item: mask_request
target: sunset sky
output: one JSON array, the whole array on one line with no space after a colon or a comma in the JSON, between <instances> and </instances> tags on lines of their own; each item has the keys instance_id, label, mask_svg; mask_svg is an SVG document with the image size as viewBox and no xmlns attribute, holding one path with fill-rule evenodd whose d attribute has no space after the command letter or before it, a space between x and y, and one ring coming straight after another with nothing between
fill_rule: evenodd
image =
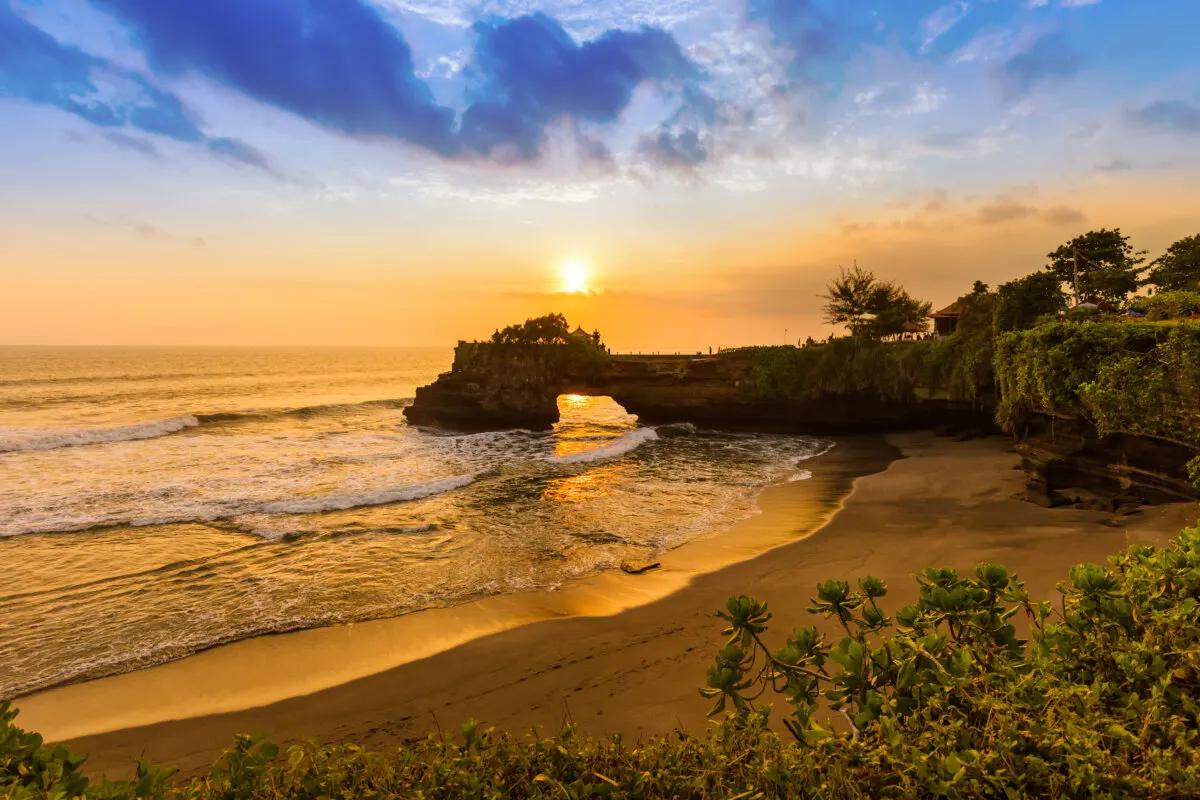
<instances>
[{"instance_id":1,"label":"sunset sky","mask_svg":"<svg viewBox=\"0 0 1200 800\"><path fill-rule=\"evenodd\" d=\"M1119 226L1153 254L1200 227L1200 3L1195 0L545 0L0 0L0 344L215 344L448 345L535 314L560 309L622 350L695 349L827 335L816 297L839 266L856 262L940 306L980 279L995 284L1041 267L1047 250L1089 228Z\"/></svg>"}]
</instances>

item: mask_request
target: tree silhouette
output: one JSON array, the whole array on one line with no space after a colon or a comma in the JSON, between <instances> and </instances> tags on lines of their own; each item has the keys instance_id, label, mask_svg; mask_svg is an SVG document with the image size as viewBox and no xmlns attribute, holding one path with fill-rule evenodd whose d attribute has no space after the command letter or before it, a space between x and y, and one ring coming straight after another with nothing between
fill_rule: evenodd
<instances>
[{"instance_id":1,"label":"tree silhouette","mask_svg":"<svg viewBox=\"0 0 1200 800\"><path fill-rule=\"evenodd\" d=\"M1159 291L1181 291L1185 290L1196 291L1200 290L1200 233L1174 242L1164 254L1150 263L1151 268L1145 281L1156 286Z\"/></svg>"},{"instance_id":2,"label":"tree silhouette","mask_svg":"<svg viewBox=\"0 0 1200 800\"><path fill-rule=\"evenodd\" d=\"M906 326L924 328L931 309L930 303L916 300L895 283L877 280L874 274L855 265L849 269L842 268L837 278L828 285L826 293L820 296L826 301L824 306L825 318L828 323L848 326L853 334L877 338L897 335L905 331Z\"/></svg>"},{"instance_id":3,"label":"tree silhouette","mask_svg":"<svg viewBox=\"0 0 1200 800\"><path fill-rule=\"evenodd\" d=\"M1145 261L1145 251L1136 251L1118 228L1087 232L1069 241L1047 255L1049 260L1048 269L1058 276L1060 282L1067 284L1078 300L1098 303L1119 304L1139 286L1140 265Z\"/></svg>"}]
</instances>

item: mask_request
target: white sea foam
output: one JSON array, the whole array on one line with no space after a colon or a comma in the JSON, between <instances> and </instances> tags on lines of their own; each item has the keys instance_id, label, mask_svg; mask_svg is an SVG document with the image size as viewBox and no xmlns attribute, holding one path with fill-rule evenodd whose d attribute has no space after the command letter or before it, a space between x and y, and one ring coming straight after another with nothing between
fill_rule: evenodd
<instances>
[{"instance_id":1,"label":"white sea foam","mask_svg":"<svg viewBox=\"0 0 1200 800\"><path fill-rule=\"evenodd\" d=\"M48 428L0 428L0 453L50 450L68 447L149 439L175 433L184 429L197 426L199 422L195 416L187 415L155 421L107 428L58 429Z\"/></svg>"},{"instance_id":2,"label":"white sea foam","mask_svg":"<svg viewBox=\"0 0 1200 800\"><path fill-rule=\"evenodd\" d=\"M638 428L614 440L610 443L594 449L548 458L552 463L565 464L583 463L616 457L631 451L647 442L657 440L659 434L652 428Z\"/></svg>"},{"instance_id":3,"label":"white sea foam","mask_svg":"<svg viewBox=\"0 0 1200 800\"><path fill-rule=\"evenodd\" d=\"M422 499L466 486L475 481L478 473L470 473L394 488L320 496L267 503L257 509L258 513L273 514L309 514Z\"/></svg>"}]
</instances>

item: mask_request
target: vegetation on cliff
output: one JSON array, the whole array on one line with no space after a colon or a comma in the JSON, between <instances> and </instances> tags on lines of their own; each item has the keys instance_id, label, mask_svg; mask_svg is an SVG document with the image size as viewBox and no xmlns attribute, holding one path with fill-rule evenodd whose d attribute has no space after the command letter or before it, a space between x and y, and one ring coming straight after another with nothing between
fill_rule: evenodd
<instances>
[{"instance_id":1,"label":"vegetation on cliff","mask_svg":"<svg viewBox=\"0 0 1200 800\"><path fill-rule=\"evenodd\" d=\"M1117 314L1137 286L1156 283L1159 293L1129 299L1127 308L1151 322L1176 321L1200 314L1200 291L1182 290L1200 280L1200 235L1176 242L1154 263L1146 279L1140 277L1144 256L1119 229L1104 229L1079 235L1049 253L1047 268L1003 284L995 292L977 281L972 291L954 302L959 315L955 331L949 336L884 341L901 332L903 320L915 331L930 307L912 300L902 289L858 268L842 271L824 294L827 321L847 325L852 335L801 348L769 347L743 349L753 358L750 391L758 399L783 403L829 395L872 395L888 401L907 402L924 396L998 404L998 422L1018 426L1022 415L1033 411L1085 416L1103 433L1121 431L1171 438L1167 433L1183 431L1187 444L1200 447L1194 429L1195 329L1186 327L1174 334L1164 327L1140 325ZM1079 299L1100 301L1068 308L1067 287Z\"/></svg>"},{"instance_id":2,"label":"vegetation on cliff","mask_svg":"<svg viewBox=\"0 0 1200 800\"><path fill-rule=\"evenodd\" d=\"M1094 423L1100 433L1122 432L1153 436L1200 449L1200 327L1190 325L1166 326L1114 322L1091 323L1045 323L1032 330L1002 335L997 343L995 362L1000 401L996 419L1006 426L1018 430L1028 413L1082 417Z\"/></svg>"},{"instance_id":3,"label":"vegetation on cliff","mask_svg":"<svg viewBox=\"0 0 1200 800\"><path fill-rule=\"evenodd\" d=\"M742 349L752 358L750 390L756 399L785 402L809 399L829 395L868 395L895 402L908 402L922 395L976 402L988 398L992 385L992 339L997 296L981 289L956 301L961 314L955 336L886 341L860 330L859 335L831 339L827 343L799 348L787 346Z\"/></svg>"},{"instance_id":4,"label":"vegetation on cliff","mask_svg":"<svg viewBox=\"0 0 1200 800\"><path fill-rule=\"evenodd\" d=\"M133 782L89 782L81 773L83 758L17 728L6 705L0 713L0 793L9 798L180 798L485 798L1098 797L1194 796L1200 789L1200 702L1200 529L1188 529L1162 549L1135 545L1105 566L1087 564L1072 568L1058 604L1030 600L1017 576L994 564L982 564L968 577L947 569L927 569L918 576L918 601L889 615L880 604L889 587L869 576L852 585L835 579L818 585L810 612L838 623L844 635L832 642L813 627L798 627L772 647L767 606L747 597L731 598L722 612L727 637L702 691L726 717L706 734L651 737L639 743L578 737L568 728L555 738L515 737L466 724L462 737L431 736L383 753L348 745L294 745L283 752L268 742L241 736L205 777L179 782L166 770L141 762ZM768 728L764 695L786 708L787 739ZM1028 620L1029 639L1018 636L1017 618Z\"/></svg>"},{"instance_id":5,"label":"vegetation on cliff","mask_svg":"<svg viewBox=\"0 0 1200 800\"><path fill-rule=\"evenodd\" d=\"M455 367L475 365L494 366L496 361L505 362L520 360L538 364L547 369L567 373L587 373L603 366L608 354L598 331L588 334L572 331L565 316L560 313L551 313L497 330L487 342L460 342L455 354Z\"/></svg>"}]
</instances>

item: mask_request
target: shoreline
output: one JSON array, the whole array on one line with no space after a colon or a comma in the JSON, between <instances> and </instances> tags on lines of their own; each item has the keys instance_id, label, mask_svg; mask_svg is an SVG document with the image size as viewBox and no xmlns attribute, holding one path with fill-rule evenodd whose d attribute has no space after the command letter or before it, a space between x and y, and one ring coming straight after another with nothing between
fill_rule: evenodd
<instances>
[{"instance_id":1,"label":"shoreline","mask_svg":"<svg viewBox=\"0 0 1200 800\"><path fill-rule=\"evenodd\" d=\"M829 578L853 579L869 573L883 579L890 589L883 605L888 612L915 599L914 573L931 564L968 570L991 559L1017 572L1033 597L1051 599L1070 566L1083 561L1099 562L1132 543L1160 544L1197 519L1196 503L1150 506L1110 527L1111 514L1077 509L1047 509L1016 499L1024 480L1010 442L999 437L957 443L922 432L887 437L904 456L858 478L826 522L806 535L716 570L698 573L667 595L607 616L575 616L546 619L473 639L431 656L310 694L239 712L220 713L75 738L67 743L88 757L87 772L115 777L130 774L136 757L179 767L185 776L204 771L237 732L264 733L280 744L309 738L324 742L352 741L369 749L385 750L434 730L454 731L468 718L518 733L537 727L552 731L568 719L588 734L622 733L629 740L682 728L701 731L708 706L696 693L723 638L714 613L728 596L746 593L768 602L776 617L767 639L776 642L795 625L814 623L828 635L837 635L832 626L805 613L816 583ZM744 523L787 523L786 490L762 494L763 513ZM130 698L110 693L104 699L110 709ZM19 724L36 729L33 716L21 715ZM180 684L176 691L187 695L194 687ZM90 714L86 707L75 707L74 716ZM640 582L651 575L621 577ZM707 541L735 540L722 534Z\"/></svg>"},{"instance_id":2,"label":"shoreline","mask_svg":"<svg viewBox=\"0 0 1200 800\"><path fill-rule=\"evenodd\" d=\"M216 714L234 714L313 695L443 653L476 640L540 622L581 618L612 617L660 600L681 590L696 578L746 560L815 533L837 512L858 476L884 468L899 453L878 437L846 437L824 452L801 463L812 477L767 487L757 497L758 511L730 526L660 554L661 568L636 576L612 570L578 579L555 591L541 590L489 597L456 606L425 610L397 617L260 636L210 648L178 660L122 674L48 688L14 699L22 726L42 733L49 742L118 735L126 730L189 722ZM88 767L97 768L101 759L92 757Z\"/></svg>"}]
</instances>

